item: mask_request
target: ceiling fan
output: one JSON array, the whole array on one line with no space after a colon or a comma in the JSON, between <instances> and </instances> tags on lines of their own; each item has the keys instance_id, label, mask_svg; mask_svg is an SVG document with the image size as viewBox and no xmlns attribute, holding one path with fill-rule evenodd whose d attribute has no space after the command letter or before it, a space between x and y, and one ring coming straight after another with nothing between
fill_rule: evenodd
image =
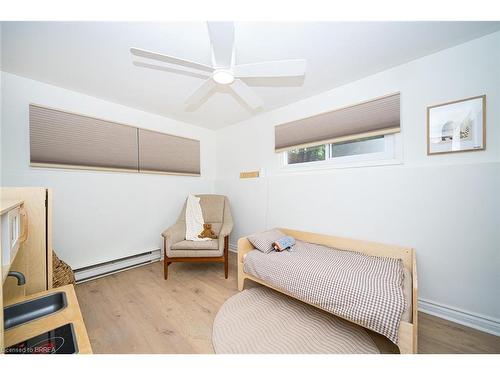
<instances>
[{"instance_id":1,"label":"ceiling fan","mask_svg":"<svg viewBox=\"0 0 500 375\"><path fill-rule=\"evenodd\" d=\"M287 77L299 77L305 75L306 65L306 60L300 59L269 61L247 64L235 64L234 27L234 22L207 22L211 46L212 56L212 65L208 65L159 53L131 47L130 52L135 56L150 59L184 67L190 70L177 69L165 66L161 66L135 61L134 65L146 68L184 74L206 79L199 88L185 101L186 109L191 110L195 109L201 105L206 97L219 85L227 86L245 103L252 109L257 109L263 105L262 99L240 78L264 78Z\"/></svg>"}]
</instances>

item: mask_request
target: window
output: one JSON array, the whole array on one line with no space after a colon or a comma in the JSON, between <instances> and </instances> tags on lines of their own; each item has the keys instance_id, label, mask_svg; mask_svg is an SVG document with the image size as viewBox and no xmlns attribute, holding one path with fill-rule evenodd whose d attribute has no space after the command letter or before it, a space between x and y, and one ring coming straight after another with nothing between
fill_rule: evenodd
<instances>
[{"instance_id":1,"label":"window","mask_svg":"<svg viewBox=\"0 0 500 375\"><path fill-rule=\"evenodd\" d=\"M377 162L392 161L396 158L395 151L395 145L396 135L390 134L364 138L342 142L331 143L323 145L295 149L284 152L284 162L285 166L314 166L351 165L358 166L365 163L370 165L377 164Z\"/></svg>"},{"instance_id":2,"label":"window","mask_svg":"<svg viewBox=\"0 0 500 375\"><path fill-rule=\"evenodd\" d=\"M281 152L324 144L353 141L365 138L400 133L400 94L396 93L338 109L275 126L275 152Z\"/></svg>"},{"instance_id":3,"label":"window","mask_svg":"<svg viewBox=\"0 0 500 375\"><path fill-rule=\"evenodd\" d=\"M200 141L149 130L141 129L131 126L96 118L30 104L29 109L30 143L30 163L31 167L86 169L149 173L161 173L200 176Z\"/></svg>"},{"instance_id":4,"label":"window","mask_svg":"<svg viewBox=\"0 0 500 375\"><path fill-rule=\"evenodd\" d=\"M383 152L385 147L384 136L380 136L376 137L365 138L361 139L352 141L330 144L331 154L330 152L331 157L342 157L356 155L366 154L378 152Z\"/></svg>"},{"instance_id":5,"label":"window","mask_svg":"<svg viewBox=\"0 0 500 375\"><path fill-rule=\"evenodd\" d=\"M326 145L321 145L319 146L315 146L311 147L301 148L287 152L287 164L292 164L305 163L325 160L326 156Z\"/></svg>"},{"instance_id":6,"label":"window","mask_svg":"<svg viewBox=\"0 0 500 375\"><path fill-rule=\"evenodd\" d=\"M283 164L290 169L317 169L334 166L343 167L351 167L399 163L398 159L401 153L400 140L401 125L400 106L400 93L394 93L308 117L281 124L275 126L274 151L283 155Z\"/></svg>"}]
</instances>

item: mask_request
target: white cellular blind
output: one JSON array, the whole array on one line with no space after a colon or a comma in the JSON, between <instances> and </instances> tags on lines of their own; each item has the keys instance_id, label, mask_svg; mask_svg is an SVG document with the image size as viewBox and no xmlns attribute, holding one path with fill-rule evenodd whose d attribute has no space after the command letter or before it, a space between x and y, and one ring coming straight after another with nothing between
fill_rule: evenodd
<instances>
[{"instance_id":1,"label":"white cellular blind","mask_svg":"<svg viewBox=\"0 0 500 375\"><path fill-rule=\"evenodd\" d=\"M137 128L95 118L34 105L29 105L30 138L30 163L35 164L46 164L132 170L138 171Z\"/></svg>"},{"instance_id":2,"label":"white cellular blind","mask_svg":"<svg viewBox=\"0 0 500 375\"><path fill-rule=\"evenodd\" d=\"M275 151L279 152L294 149L363 138L373 136L400 132L400 94L398 93L339 109L280 125L275 127Z\"/></svg>"},{"instance_id":3,"label":"white cellular blind","mask_svg":"<svg viewBox=\"0 0 500 375\"><path fill-rule=\"evenodd\" d=\"M184 174L200 175L200 141L171 135L143 129L139 129L139 170L142 172L164 172Z\"/></svg>"},{"instance_id":4,"label":"white cellular blind","mask_svg":"<svg viewBox=\"0 0 500 375\"><path fill-rule=\"evenodd\" d=\"M148 130L82 115L44 107L32 104L29 108L30 140L30 162L32 166L67 168L100 169L129 171L196 175L200 175L200 141Z\"/></svg>"}]
</instances>

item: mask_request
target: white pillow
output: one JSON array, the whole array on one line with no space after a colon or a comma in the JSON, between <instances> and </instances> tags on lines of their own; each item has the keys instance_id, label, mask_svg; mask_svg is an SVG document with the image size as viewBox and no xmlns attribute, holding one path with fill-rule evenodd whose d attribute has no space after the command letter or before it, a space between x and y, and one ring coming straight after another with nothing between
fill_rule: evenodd
<instances>
[{"instance_id":1,"label":"white pillow","mask_svg":"<svg viewBox=\"0 0 500 375\"><path fill-rule=\"evenodd\" d=\"M256 249L264 253L268 253L273 250L272 244L279 239L285 236L285 234L277 229L274 229L266 231L247 236L247 238L252 244Z\"/></svg>"}]
</instances>

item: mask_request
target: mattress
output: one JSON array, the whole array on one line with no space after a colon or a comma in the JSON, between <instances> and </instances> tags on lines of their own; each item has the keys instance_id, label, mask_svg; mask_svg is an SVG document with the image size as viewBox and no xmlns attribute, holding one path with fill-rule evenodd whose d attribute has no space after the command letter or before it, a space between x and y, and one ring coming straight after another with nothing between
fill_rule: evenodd
<instances>
[{"instance_id":1,"label":"mattress","mask_svg":"<svg viewBox=\"0 0 500 375\"><path fill-rule=\"evenodd\" d=\"M245 272L295 297L362 325L384 335L396 343L400 320L411 322L412 281L410 272L404 268L401 261L395 259L369 256L360 253L333 249L320 245L298 241L291 251L263 253L255 249L244 255L243 262Z\"/></svg>"}]
</instances>

